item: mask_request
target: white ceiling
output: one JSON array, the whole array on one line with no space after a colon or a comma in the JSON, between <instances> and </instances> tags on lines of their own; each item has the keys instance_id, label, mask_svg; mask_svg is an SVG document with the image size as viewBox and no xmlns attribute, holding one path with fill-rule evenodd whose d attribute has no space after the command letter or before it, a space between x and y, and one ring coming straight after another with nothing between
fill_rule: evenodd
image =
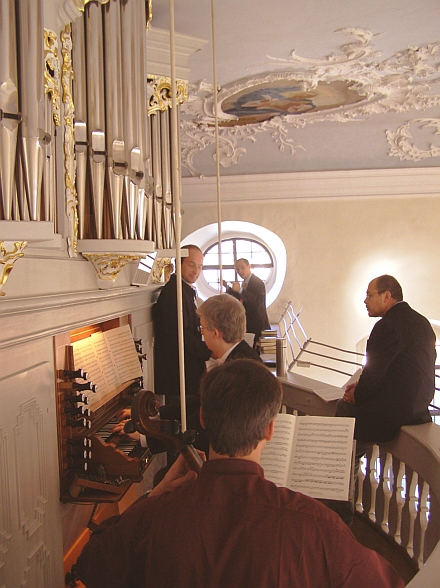
<instances>
[{"instance_id":1,"label":"white ceiling","mask_svg":"<svg viewBox=\"0 0 440 588\"><path fill-rule=\"evenodd\" d=\"M356 105L300 115L279 116L266 123L220 129L220 145L221 175L232 175L310 171L398 168L439 166L440 160L440 0L278 0L267 2L256 0L215 0L216 69L220 103L227 94L253 82L258 75L266 78L280 72L313 85L320 81L344 80L353 82L365 98ZM212 99L213 72L211 2L207 0L175 0L175 31L207 40L206 46L189 58L191 97L182 114L182 174L212 176L216 173ZM168 0L153 0L153 27L169 29ZM298 59L290 59L293 49Z\"/></svg>"}]
</instances>

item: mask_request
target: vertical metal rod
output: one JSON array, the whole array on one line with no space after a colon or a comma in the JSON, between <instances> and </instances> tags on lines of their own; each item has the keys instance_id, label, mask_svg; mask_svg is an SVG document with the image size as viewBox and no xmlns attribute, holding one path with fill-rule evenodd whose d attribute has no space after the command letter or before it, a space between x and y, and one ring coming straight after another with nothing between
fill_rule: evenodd
<instances>
[{"instance_id":1,"label":"vertical metal rod","mask_svg":"<svg viewBox=\"0 0 440 588\"><path fill-rule=\"evenodd\" d=\"M218 91L216 65L216 50L215 27L215 19L214 0L211 1L212 41L213 67L214 85L214 94L213 98L215 126L216 165L216 177L217 199L217 212L218 234L218 246L219 268L219 291L222 292L223 275L222 268L222 248L221 225L221 206L220 183L220 168L219 145L218 122Z\"/></svg>"},{"instance_id":2,"label":"vertical metal rod","mask_svg":"<svg viewBox=\"0 0 440 588\"><path fill-rule=\"evenodd\" d=\"M176 234L176 263L177 285L177 307L178 329L179 365L180 387L181 423L182 431L186 430L185 382L184 351L183 326L182 287L181 268L181 213L180 206L181 198L179 136L176 93L175 54L174 6L174 0L169 0L170 42L171 82L172 100L171 123L171 143L173 151L173 172L176 179L175 186Z\"/></svg>"}]
</instances>

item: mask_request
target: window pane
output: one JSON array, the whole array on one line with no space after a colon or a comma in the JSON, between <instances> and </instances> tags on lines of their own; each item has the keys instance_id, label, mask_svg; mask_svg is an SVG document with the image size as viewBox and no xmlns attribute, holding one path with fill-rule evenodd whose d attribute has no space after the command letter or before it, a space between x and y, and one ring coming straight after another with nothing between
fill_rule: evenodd
<instances>
[{"instance_id":1,"label":"window pane","mask_svg":"<svg viewBox=\"0 0 440 588\"><path fill-rule=\"evenodd\" d=\"M229 240L231 239L222 241L222 254L227 253L233 253L233 240Z\"/></svg>"},{"instance_id":2,"label":"window pane","mask_svg":"<svg viewBox=\"0 0 440 588\"><path fill-rule=\"evenodd\" d=\"M228 282L234 282L236 278L235 277L235 270L230 269L226 269L222 272L223 274L223 279Z\"/></svg>"},{"instance_id":3,"label":"window pane","mask_svg":"<svg viewBox=\"0 0 440 588\"><path fill-rule=\"evenodd\" d=\"M218 252L213 252L212 248L208 253L205 254L204 258L204 262L203 262L205 266L217 266L218 264Z\"/></svg>"},{"instance_id":4,"label":"window pane","mask_svg":"<svg viewBox=\"0 0 440 588\"><path fill-rule=\"evenodd\" d=\"M271 264L271 260L270 257L267 252L264 251L260 252L253 253L252 260L252 264L257 264L262 265Z\"/></svg>"},{"instance_id":5,"label":"window pane","mask_svg":"<svg viewBox=\"0 0 440 588\"><path fill-rule=\"evenodd\" d=\"M224 254L222 251L222 264L225 268L225 266L234 267L234 258L233 253Z\"/></svg>"},{"instance_id":6,"label":"window pane","mask_svg":"<svg viewBox=\"0 0 440 588\"><path fill-rule=\"evenodd\" d=\"M256 267L251 270L264 281L268 280L273 270L273 263L269 252L264 246L257 242L250 239L241 238L237 239L232 238L222 241L222 279L230 283L234 282L238 278L234 266L237 259L244 258L248 260L251 265L264 266L267 267ZM219 270L215 269L219 267L218 256L218 245L214 244L206 250L204 260L204 266L211 269L203 269L203 277L210 286L218 291L219 279Z\"/></svg>"},{"instance_id":7,"label":"window pane","mask_svg":"<svg viewBox=\"0 0 440 588\"><path fill-rule=\"evenodd\" d=\"M218 278L219 271L215 269L211 270L203 270L203 274L205 278L205 280L209 283L218 284L219 276Z\"/></svg>"}]
</instances>

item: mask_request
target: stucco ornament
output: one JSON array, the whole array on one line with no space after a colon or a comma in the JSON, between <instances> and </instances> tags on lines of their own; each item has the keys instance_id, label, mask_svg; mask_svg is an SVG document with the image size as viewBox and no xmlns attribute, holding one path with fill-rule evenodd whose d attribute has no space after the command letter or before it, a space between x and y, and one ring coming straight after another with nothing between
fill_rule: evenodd
<instances>
[{"instance_id":1,"label":"stucco ornament","mask_svg":"<svg viewBox=\"0 0 440 588\"><path fill-rule=\"evenodd\" d=\"M411 110L422 111L440 104L440 42L405 49L381 61L381 53L376 51L372 42L375 36L371 31L354 28L344 28L335 32L351 36L352 41L341 46L340 54L329 54L325 59L312 59L298 56L293 49L288 58L277 58L268 56L268 63L255 65L275 65L284 70L253 76L239 80L219 89L217 93L217 112L219 127L219 151L220 163L224 168L234 165L246 154L245 141L255 142L259 133L268 133L281 150L288 149L293 156L300 146L296 144L290 135L293 129L303 127L307 124L328 121L344 123L363 120L371 115L389 112L401 113ZM308 93L313 97L324 87L344 83L349 94L356 94L358 98L317 108L300 108L293 113L287 111L263 121L250 124L239 123L236 116L226 113L222 107L229 101L255 88L279 85L296 84L305 101ZM194 164L194 155L215 143L215 95L213 86L203 82L189 87L189 100L182 107L181 133L182 149L182 162L192 175L200 176ZM408 131L403 126L392 140L393 132L387 131L387 138L391 145L390 155L416 160L421 159L421 153L415 147L410 149L403 139ZM424 151L426 157L436 156L439 152L434 146ZM435 119L428 119L430 125L440 123Z\"/></svg>"}]
</instances>

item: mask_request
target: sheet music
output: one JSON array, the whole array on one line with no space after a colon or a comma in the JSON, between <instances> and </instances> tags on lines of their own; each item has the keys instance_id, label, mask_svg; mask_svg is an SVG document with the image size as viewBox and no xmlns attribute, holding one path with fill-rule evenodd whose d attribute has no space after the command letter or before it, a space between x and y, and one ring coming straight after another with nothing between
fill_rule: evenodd
<instances>
[{"instance_id":1,"label":"sheet music","mask_svg":"<svg viewBox=\"0 0 440 588\"><path fill-rule=\"evenodd\" d=\"M97 386L97 392L85 391L83 392L89 399L88 405L91 407L109 392L108 385L100 364L98 356L95 351L95 348L90 337L76 342L72 344L73 349L75 368L77 369L81 368L88 372L89 376L89 381Z\"/></svg>"},{"instance_id":2,"label":"sheet music","mask_svg":"<svg viewBox=\"0 0 440 588\"><path fill-rule=\"evenodd\" d=\"M344 391L342 388L330 387L328 388L324 388L317 390L313 390L314 393L325 401L328 402L339 399L343 397Z\"/></svg>"},{"instance_id":3,"label":"sheet music","mask_svg":"<svg viewBox=\"0 0 440 588\"><path fill-rule=\"evenodd\" d=\"M90 408L107 395L112 393L118 386L132 379L142 376L142 370L129 325L125 325L105 332L94 333L89 337L72 344L76 368L81 368L89 373L89 381L97 385L97 392L85 391L84 394L88 396Z\"/></svg>"},{"instance_id":4,"label":"sheet music","mask_svg":"<svg viewBox=\"0 0 440 588\"><path fill-rule=\"evenodd\" d=\"M290 462L292 450L296 421L296 417L292 415L282 414L278 414L275 423L274 433L271 441L267 443L261 455L260 463L264 470L265 477L280 486L288 486L287 480L288 476L287 466Z\"/></svg>"},{"instance_id":5,"label":"sheet music","mask_svg":"<svg viewBox=\"0 0 440 588\"><path fill-rule=\"evenodd\" d=\"M91 340L107 384L107 391L110 392L117 388L119 384L117 374L114 368L112 356L108 349L107 343L103 332L91 334Z\"/></svg>"},{"instance_id":6,"label":"sheet music","mask_svg":"<svg viewBox=\"0 0 440 588\"><path fill-rule=\"evenodd\" d=\"M312 497L340 500L348 500L351 466L352 446L354 430L354 419L343 417L319 417L306 416L297 418L291 462L291 473L288 480L288 486Z\"/></svg>"},{"instance_id":7,"label":"sheet music","mask_svg":"<svg viewBox=\"0 0 440 588\"><path fill-rule=\"evenodd\" d=\"M275 423L274 437L266 445L261 456L261 464L265 473L265 477L280 486L285 486L313 497L341 500L348 500L351 471L354 419L342 417L319 417L303 416L297 417L287 414L278 414Z\"/></svg>"},{"instance_id":8,"label":"sheet music","mask_svg":"<svg viewBox=\"0 0 440 588\"><path fill-rule=\"evenodd\" d=\"M118 383L121 384L131 379L142 376L142 372L129 324L104 332L104 336L106 340L108 349L111 354L113 362L118 378Z\"/></svg>"},{"instance_id":9,"label":"sheet music","mask_svg":"<svg viewBox=\"0 0 440 588\"><path fill-rule=\"evenodd\" d=\"M342 398L344 394L346 388L349 384L357 382L362 372L361 367L344 383L344 385L339 388L333 386L326 388L314 389L313 392L325 401L328 402Z\"/></svg>"}]
</instances>

